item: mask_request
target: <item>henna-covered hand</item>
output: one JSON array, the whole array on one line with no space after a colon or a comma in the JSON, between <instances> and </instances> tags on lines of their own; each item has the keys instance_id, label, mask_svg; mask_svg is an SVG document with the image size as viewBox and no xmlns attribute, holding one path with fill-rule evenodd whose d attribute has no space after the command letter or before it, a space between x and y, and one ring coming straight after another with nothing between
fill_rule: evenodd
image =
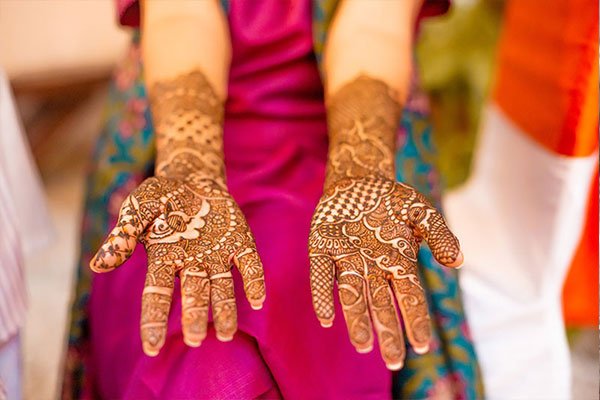
<instances>
[{"instance_id":1,"label":"henna-covered hand","mask_svg":"<svg viewBox=\"0 0 600 400\"><path fill-rule=\"evenodd\" d=\"M458 241L447 228L440 214L418 193L411 187L379 177L340 180L335 186L328 189L318 205L312 224L309 243L311 266L311 284L315 311L323 326L330 326L334 317L333 288L334 277L337 277L339 294L351 341L359 352L369 352L373 345L373 324L377 333L382 356L389 369L398 369L402 367L405 354L405 346L394 300L394 296L401 310L408 339L417 353L427 352L430 335L430 322L425 294L420 282L417 267L417 254L422 238L426 239L436 259L442 263L450 266L460 264L460 253Z\"/></svg>"},{"instance_id":2,"label":"henna-covered hand","mask_svg":"<svg viewBox=\"0 0 600 400\"><path fill-rule=\"evenodd\" d=\"M406 349L394 297L399 305L408 339L417 353L427 352L431 329L425 293L419 279L417 257L422 238L427 241L436 259L447 266L459 266L463 260L458 241L447 227L442 217L423 196L410 187L394 181L393 160L394 136L400 108L383 82L361 77L339 91L329 104L330 152L325 190L313 217L309 241L309 253L311 264L311 284L313 303L317 316L323 326L331 326L334 316L333 284L337 278L339 295L351 342L359 352L370 352L374 342L373 327L377 333L381 354L388 368L394 370L403 367Z\"/></svg>"},{"instance_id":3,"label":"henna-covered hand","mask_svg":"<svg viewBox=\"0 0 600 400\"><path fill-rule=\"evenodd\" d=\"M265 298L265 291L262 266L256 250L254 240L241 211L221 183L192 175L183 180L154 177L146 180L123 202L118 222L90 264L94 272L108 272L122 264L132 253L138 240L145 245L148 256L148 268L142 300L141 334L144 351L149 355L157 355L165 340L168 317L176 275L180 278L182 298L182 324L184 340L190 346L199 346L206 336L209 302L211 303L217 337L223 341L231 340L237 329L236 307L231 269L234 264L241 272L247 297L253 309L260 309Z\"/></svg>"},{"instance_id":4,"label":"henna-covered hand","mask_svg":"<svg viewBox=\"0 0 600 400\"><path fill-rule=\"evenodd\" d=\"M141 333L144 352L149 355L157 355L165 340L169 310L176 276L180 278L182 298L182 324L184 340L189 346L199 346L206 336L209 302L211 306L217 338L223 341L231 340L237 329L237 317L231 268L235 264L241 273L247 298L254 309L260 309L265 298L263 270L251 232L241 211L225 187L222 141L223 105L201 71L193 71L173 79L156 83L150 90L150 101L156 133L157 151L156 176L145 180L123 203L117 224L89 264L96 273L110 271L122 264L132 253L138 240L145 245L148 257L148 268L142 300Z\"/></svg>"}]
</instances>

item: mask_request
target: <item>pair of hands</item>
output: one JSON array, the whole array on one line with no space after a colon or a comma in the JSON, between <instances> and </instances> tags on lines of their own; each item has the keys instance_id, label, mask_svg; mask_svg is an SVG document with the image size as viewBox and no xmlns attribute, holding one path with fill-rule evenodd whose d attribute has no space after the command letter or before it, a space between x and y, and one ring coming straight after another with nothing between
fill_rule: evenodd
<instances>
[{"instance_id":1,"label":"pair of hands","mask_svg":"<svg viewBox=\"0 0 600 400\"><path fill-rule=\"evenodd\" d=\"M312 221L309 245L311 290L315 312L323 327L331 326L334 316L333 284L335 278L351 342L359 352L370 352L374 342L373 327L377 333L383 359L390 369L401 369L405 355L405 345L394 298L400 307L408 340L417 352L427 352L431 332L426 300L417 272L417 253L422 238L427 241L438 261L448 266L460 266L462 258L457 240L448 229L439 213L418 193L410 187L382 177L344 178L329 186L318 205ZM108 272L125 262L139 241L145 246L148 256L148 269L142 299L141 336L145 354L157 355L165 341L169 309L176 275L180 277L182 300L182 327L185 344L198 347L206 336L209 304L211 306L217 338L223 341L231 340L237 329L237 316L231 269L234 265L241 273L247 298L253 309L260 309L265 299L264 271L253 238L243 214L222 183L193 174L183 178L152 177L146 180L126 198L121 208L117 224L89 264L94 272Z\"/></svg>"}]
</instances>

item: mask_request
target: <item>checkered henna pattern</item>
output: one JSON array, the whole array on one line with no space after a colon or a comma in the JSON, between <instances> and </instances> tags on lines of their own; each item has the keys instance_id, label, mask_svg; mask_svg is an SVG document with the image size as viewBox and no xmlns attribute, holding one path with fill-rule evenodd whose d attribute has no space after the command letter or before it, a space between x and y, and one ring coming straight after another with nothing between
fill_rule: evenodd
<instances>
[{"instance_id":1,"label":"checkered henna pattern","mask_svg":"<svg viewBox=\"0 0 600 400\"><path fill-rule=\"evenodd\" d=\"M401 108L394 99L395 95L383 82L362 76L338 91L328 103L328 113L330 136L330 150L324 194L320 200L313 217L309 241L309 254L311 262L311 286L315 311L323 326L331 326L334 317L333 282L337 278L339 296L351 342L360 353L372 350L374 339L373 328L377 334L382 357L389 369L396 370L402 367L405 355L405 343L394 298L400 308L408 340L416 352L425 353L428 349L431 330L425 293L420 282L417 266L417 255L422 238L427 241L435 257L444 264L453 264L461 258L458 240L449 230L440 214L430 205L424 197L409 186L395 182L393 161L394 141Z\"/></svg>"}]
</instances>

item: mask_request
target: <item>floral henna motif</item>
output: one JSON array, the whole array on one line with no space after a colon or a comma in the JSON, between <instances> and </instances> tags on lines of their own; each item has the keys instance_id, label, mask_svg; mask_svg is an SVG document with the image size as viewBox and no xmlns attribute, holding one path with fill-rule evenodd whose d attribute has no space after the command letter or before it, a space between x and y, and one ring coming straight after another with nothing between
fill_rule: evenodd
<instances>
[{"instance_id":1,"label":"floral henna motif","mask_svg":"<svg viewBox=\"0 0 600 400\"><path fill-rule=\"evenodd\" d=\"M393 93L384 83L365 77L361 77L339 91L329 102L330 151L325 191L314 214L309 241L313 302L316 313L323 326L330 326L334 317L333 278L337 278L339 295L351 342L359 352L369 352L373 345L373 326L376 331L383 359L389 368L395 370L402 367L406 351L396 304L400 309L409 342L418 353L427 352L431 330L425 293L420 283L417 265L417 255L422 238L426 240L437 260L449 266L459 265L462 259L457 238L450 232L441 216L423 196L410 187L393 180L393 154L395 133L400 107L392 97Z\"/></svg>"},{"instance_id":2,"label":"floral henna motif","mask_svg":"<svg viewBox=\"0 0 600 400\"><path fill-rule=\"evenodd\" d=\"M225 188L222 147L222 104L203 75L197 71L155 85L150 92L152 111L157 133L157 154L156 177L145 180L123 203L117 224L89 265L95 272L107 272L121 265L132 253L138 240L145 245L148 257L148 269L142 299L141 334L144 351L149 355L156 355L164 344L171 301L176 275L180 278L182 298L182 328L185 344L198 347L207 335L208 309L210 302L217 336L222 341L231 340L237 329L237 315L231 268L234 264L241 272L247 297L253 309L260 309L265 298L263 268L257 253L253 237L241 211Z\"/></svg>"},{"instance_id":3,"label":"floral henna motif","mask_svg":"<svg viewBox=\"0 0 600 400\"><path fill-rule=\"evenodd\" d=\"M264 280L262 266L257 255L253 237L239 208L221 184L193 174L181 181L158 177L148 179L126 199L121 210L118 223L92 261L91 266L96 273L110 271L123 262L134 250L136 239L145 245L148 255L148 269L142 303L141 334L145 352L150 355L156 355L164 343L172 293L176 276L180 276L182 297L182 324L185 343L198 347L206 335L209 299L212 305L215 327L218 338L224 341L231 340L237 328L237 322L231 266L236 264L243 278L246 294L253 308L260 308L265 297Z\"/></svg>"}]
</instances>

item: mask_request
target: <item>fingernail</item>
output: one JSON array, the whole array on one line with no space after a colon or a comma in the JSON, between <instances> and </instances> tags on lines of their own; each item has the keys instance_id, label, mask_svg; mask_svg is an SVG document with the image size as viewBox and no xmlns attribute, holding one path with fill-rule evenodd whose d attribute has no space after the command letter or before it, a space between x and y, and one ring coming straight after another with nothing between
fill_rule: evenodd
<instances>
[{"instance_id":1,"label":"fingernail","mask_svg":"<svg viewBox=\"0 0 600 400\"><path fill-rule=\"evenodd\" d=\"M184 343L190 347L194 347L195 348L200 347L202 341L195 339L184 337Z\"/></svg>"},{"instance_id":2,"label":"fingernail","mask_svg":"<svg viewBox=\"0 0 600 400\"><path fill-rule=\"evenodd\" d=\"M333 321L332 320L326 321L327 320L322 320L321 319L320 324L323 328L328 328L332 327L333 323Z\"/></svg>"},{"instance_id":3,"label":"fingernail","mask_svg":"<svg viewBox=\"0 0 600 400\"><path fill-rule=\"evenodd\" d=\"M94 256L90 261L89 265L91 270L96 273L102 273L109 272L115 269L114 267L110 267L106 264L105 260L100 258L98 254L97 252Z\"/></svg>"},{"instance_id":4,"label":"fingernail","mask_svg":"<svg viewBox=\"0 0 600 400\"><path fill-rule=\"evenodd\" d=\"M95 255L90 261L89 265L91 270L94 272L99 273L103 272L103 270L99 268L98 263L99 265L99 260L97 255Z\"/></svg>"},{"instance_id":5,"label":"fingernail","mask_svg":"<svg viewBox=\"0 0 600 400\"><path fill-rule=\"evenodd\" d=\"M369 346L362 348L356 347L356 351L361 354L365 354L371 352L373 349L373 345L369 345Z\"/></svg>"},{"instance_id":6,"label":"fingernail","mask_svg":"<svg viewBox=\"0 0 600 400\"><path fill-rule=\"evenodd\" d=\"M427 353L429 350L429 345L424 345L426 346L417 347L413 347L414 352L421 355Z\"/></svg>"},{"instance_id":7,"label":"fingernail","mask_svg":"<svg viewBox=\"0 0 600 400\"><path fill-rule=\"evenodd\" d=\"M250 305L253 310L259 310L263 308L263 305L266 297L264 294L261 298L257 299L249 300Z\"/></svg>"},{"instance_id":8,"label":"fingernail","mask_svg":"<svg viewBox=\"0 0 600 400\"><path fill-rule=\"evenodd\" d=\"M229 342L233 340L233 335L229 336L224 336L218 333L217 332L216 336L219 341L224 342Z\"/></svg>"},{"instance_id":9,"label":"fingernail","mask_svg":"<svg viewBox=\"0 0 600 400\"><path fill-rule=\"evenodd\" d=\"M144 353L148 356L153 357L157 356L159 352L159 349L152 346L148 343L143 343L143 349Z\"/></svg>"},{"instance_id":10,"label":"fingernail","mask_svg":"<svg viewBox=\"0 0 600 400\"><path fill-rule=\"evenodd\" d=\"M401 361L397 363L387 363L386 366L389 370L395 371L399 370L403 367L404 363Z\"/></svg>"},{"instance_id":11,"label":"fingernail","mask_svg":"<svg viewBox=\"0 0 600 400\"><path fill-rule=\"evenodd\" d=\"M456 269L460 269L464 261L464 257L462 252L459 252L454 262L447 264L448 267L452 267Z\"/></svg>"}]
</instances>

